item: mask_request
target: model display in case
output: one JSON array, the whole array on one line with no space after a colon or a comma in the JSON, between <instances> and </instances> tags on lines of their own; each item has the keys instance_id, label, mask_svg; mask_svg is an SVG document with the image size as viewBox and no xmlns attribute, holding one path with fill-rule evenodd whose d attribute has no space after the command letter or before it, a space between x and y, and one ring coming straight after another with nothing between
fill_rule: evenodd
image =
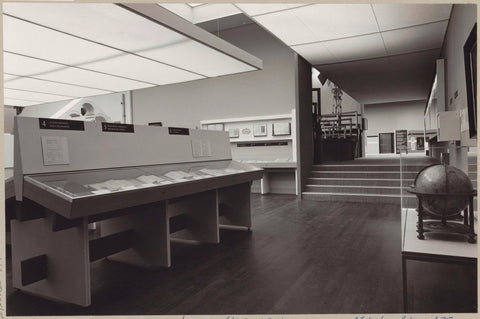
<instances>
[{"instance_id":1,"label":"model display in case","mask_svg":"<svg viewBox=\"0 0 480 319\"><path fill-rule=\"evenodd\" d=\"M176 238L211 243L219 243L219 228L224 227L247 230L251 229L250 187L253 180L262 178L263 170L251 165L232 161L228 132L181 129L176 131L165 127L136 126L122 131L103 131L101 123L90 122L74 123L60 119L42 126L42 119L30 118L15 118L15 178L16 199L22 207L16 220L12 220L12 264L13 286L24 291L46 297L85 306L90 305L90 262L106 257L110 259L148 268L170 267L170 238ZM88 223L100 222L101 238L89 240ZM45 151L50 159L62 159L56 164L45 160ZM47 136L49 145L41 145ZM198 152L198 145L202 146L202 151Z\"/></svg>"}]
</instances>

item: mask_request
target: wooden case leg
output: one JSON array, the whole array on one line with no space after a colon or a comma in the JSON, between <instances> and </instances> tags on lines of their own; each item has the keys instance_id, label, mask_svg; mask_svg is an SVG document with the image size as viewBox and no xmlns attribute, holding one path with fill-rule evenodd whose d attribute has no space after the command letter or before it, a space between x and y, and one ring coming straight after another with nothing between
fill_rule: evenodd
<instances>
[{"instance_id":1,"label":"wooden case leg","mask_svg":"<svg viewBox=\"0 0 480 319\"><path fill-rule=\"evenodd\" d=\"M220 205L222 212L220 219L220 226L239 226L251 228L251 211L250 192L251 182L218 189L217 193L218 203Z\"/></svg>"},{"instance_id":2,"label":"wooden case leg","mask_svg":"<svg viewBox=\"0 0 480 319\"><path fill-rule=\"evenodd\" d=\"M170 252L169 229L168 220L166 216L166 202L162 201L154 205L149 206L138 212L123 216L109 219L102 221L100 228L102 237L129 230L133 230L135 234L135 240L132 248L126 250L109 256L108 259L147 268L171 267L171 261Z\"/></svg>"},{"instance_id":3,"label":"wooden case leg","mask_svg":"<svg viewBox=\"0 0 480 319\"><path fill-rule=\"evenodd\" d=\"M167 206L167 214L169 218L177 215L184 214L187 216L186 224L186 228L175 233L170 234L172 238L190 240L211 243L219 243L219 231L218 226L219 224L218 209L216 194L216 189L191 195L180 198Z\"/></svg>"},{"instance_id":4,"label":"wooden case leg","mask_svg":"<svg viewBox=\"0 0 480 319\"><path fill-rule=\"evenodd\" d=\"M468 209L469 213L469 235L468 242L472 243L476 243L476 236L474 228L474 213L473 200L473 196L471 196L469 200L469 205Z\"/></svg>"},{"instance_id":5,"label":"wooden case leg","mask_svg":"<svg viewBox=\"0 0 480 319\"><path fill-rule=\"evenodd\" d=\"M422 200L421 198L418 198L418 216L417 231L418 233L417 238L422 240L426 237L424 237L423 224L424 213L423 209Z\"/></svg>"},{"instance_id":6,"label":"wooden case leg","mask_svg":"<svg viewBox=\"0 0 480 319\"><path fill-rule=\"evenodd\" d=\"M83 218L81 222L74 227L55 232L52 231L54 213L47 210L46 217L22 222L15 220L11 220L12 250L12 265L13 287L23 291L51 299L84 306L91 305L89 248L87 219ZM30 283L24 281L22 286L22 261L24 272L29 270L25 266L29 260L42 255L46 255L46 278Z\"/></svg>"}]
</instances>

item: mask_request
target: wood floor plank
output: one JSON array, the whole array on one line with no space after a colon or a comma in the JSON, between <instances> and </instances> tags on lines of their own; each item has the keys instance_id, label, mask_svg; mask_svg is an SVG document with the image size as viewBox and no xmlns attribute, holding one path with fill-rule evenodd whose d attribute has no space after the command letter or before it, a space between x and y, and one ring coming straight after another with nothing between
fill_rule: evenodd
<instances>
[{"instance_id":1,"label":"wood floor plank","mask_svg":"<svg viewBox=\"0 0 480 319\"><path fill-rule=\"evenodd\" d=\"M395 204L326 202L300 200L290 195L252 195L253 226L252 232L220 230L220 244L189 245L182 243L172 243L172 268L165 271L147 271L102 259L92 264L92 306L85 308L57 303L22 293L11 288L11 268L7 265L7 315L129 315L210 314L391 313L402 313L400 206ZM476 312L476 273L451 265L431 265L413 262L408 275L416 312ZM450 278L453 271L456 279Z\"/></svg>"}]
</instances>

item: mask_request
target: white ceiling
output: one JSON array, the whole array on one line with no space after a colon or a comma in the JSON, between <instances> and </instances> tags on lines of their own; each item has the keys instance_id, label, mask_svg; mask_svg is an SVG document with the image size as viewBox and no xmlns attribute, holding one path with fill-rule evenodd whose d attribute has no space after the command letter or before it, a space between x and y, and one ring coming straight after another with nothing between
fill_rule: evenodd
<instances>
[{"instance_id":1,"label":"white ceiling","mask_svg":"<svg viewBox=\"0 0 480 319\"><path fill-rule=\"evenodd\" d=\"M361 103L379 103L417 99L426 99L435 64L435 59L439 57L452 6L451 4L316 4L293 7L286 4L271 5L257 4L235 4L242 11L289 46L337 84L345 91ZM401 67L397 67L394 63L400 63Z\"/></svg>"},{"instance_id":2,"label":"white ceiling","mask_svg":"<svg viewBox=\"0 0 480 319\"><path fill-rule=\"evenodd\" d=\"M17 101L17 105L30 105L57 98L89 96L190 80L252 70L252 66L195 41L122 7L110 4L74 4L6 3L4 7L5 101ZM215 29L214 20L221 18L222 25L231 26L249 21L238 17L241 12L266 29L297 52L359 102L364 103L378 103L411 99L426 99L435 64L435 59L439 57L452 6L448 4L276 4L241 3L231 4L171 3L160 5L193 23L201 23L211 31ZM391 63L400 63L403 68L393 67ZM235 19L231 24L228 19Z\"/></svg>"},{"instance_id":3,"label":"white ceiling","mask_svg":"<svg viewBox=\"0 0 480 319\"><path fill-rule=\"evenodd\" d=\"M225 4L205 4L199 7L191 8L187 15L191 22L195 23L214 33L216 28L223 29L244 24L245 20L235 14L235 8L270 32L302 56L361 103L379 103L412 99L426 99L435 64L435 59L439 57L452 6L448 4L339 4L234 3L229 7ZM402 61L403 68L392 68L391 61ZM180 12L181 4L176 6L168 5L175 12ZM206 17L210 17L210 21L205 21Z\"/></svg>"},{"instance_id":4,"label":"white ceiling","mask_svg":"<svg viewBox=\"0 0 480 319\"><path fill-rule=\"evenodd\" d=\"M255 70L262 68L260 60L184 20L155 4L131 4L122 6L110 4L30 3L3 3L4 73L4 105L24 106L143 88Z\"/></svg>"}]
</instances>

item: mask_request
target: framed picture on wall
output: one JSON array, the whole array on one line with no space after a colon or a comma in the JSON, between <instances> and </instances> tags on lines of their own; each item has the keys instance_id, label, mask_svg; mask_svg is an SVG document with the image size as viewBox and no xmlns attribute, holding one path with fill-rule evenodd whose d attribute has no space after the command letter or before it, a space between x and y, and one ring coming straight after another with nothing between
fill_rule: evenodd
<instances>
[{"instance_id":1,"label":"framed picture on wall","mask_svg":"<svg viewBox=\"0 0 480 319\"><path fill-rule=\"evenodd\" d=\"M216 124L208 124L207 126L207 130L224 131L224 124L222 123L218 123Z\"/></svg>"},{"instance_id":2,"label":"framed picture on wall","mask_svg":"<svg viewBox=\"0 0 480 319\"><path fill-rule=\"evenodd\" d=\"M476 108L477 90L477 64L476 60L477 52L477 39L476 34L477 24L475 24L464 46L464 53L465 71L466 79L467 101L468 116L469 130L470 138L476 137L477 133L477 112Z\"/></svg>"},{"instance_id":3,"label":"framed picture on wall","mask_svg":"<svg viewBox=\"0 0 480 319\"><path fill-rule=\"evenodd\" d=\"M265 124L255 124L253 128L253 136L258 137L267 136L267 125Z\"/></svg>"},{"instance_id":4,"label":"framed picture on wall","mask_svg":"<svg viewBox=\"0 0 480 319\"><path fill-rule=\"evenodd\" d=\"M291 126L290 122L277 122L272 124L273 131L273 135L276 136L280 136L291 135Z\"/></svg>"},{"instance_id":5,"label":"framed picture on wall","mask_svg":"<svg viewBox=\"0 0 480 319\"><path fill-rule=\"evenodd\" d=\"M237 128L232 128L228 130L229 134L229 137L232 138L238 138L239 136L239 129Z\"/></svg>"}]
</instances>

